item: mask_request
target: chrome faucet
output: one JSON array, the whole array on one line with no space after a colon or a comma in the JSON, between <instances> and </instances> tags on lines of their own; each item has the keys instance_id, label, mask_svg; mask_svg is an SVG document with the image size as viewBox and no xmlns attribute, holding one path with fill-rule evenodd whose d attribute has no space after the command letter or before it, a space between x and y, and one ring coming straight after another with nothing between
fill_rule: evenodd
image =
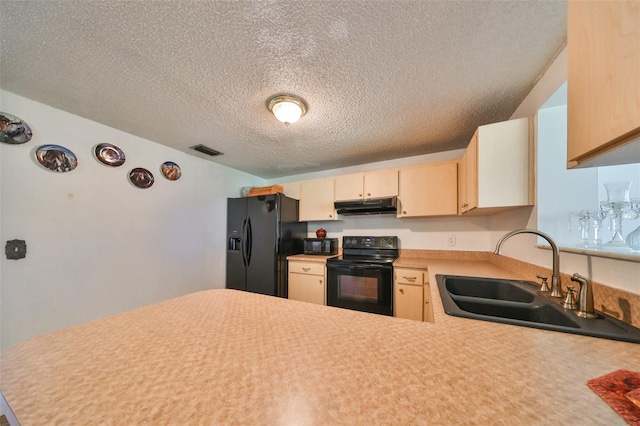
<instances>
[{"instance_id":1,"label":"chrome faucet","mask_svg":"<svg viewBox=\"0 0 640 426\"><path fill-rule=\"evenodd\" d=\"M559 251L557 246L550 236L542 232L531 229L521 229L519 230L515 230L506 234L498 241L494 253L497 255L501 255L502 246L506 240L515 235L523 233L528 233L537 235L545 239L550 244L553 254L552 273L551 290L548 296L560 298L564 297L561 285L561 279L559 269Z\"/></svg>"},{"instance_id":2,"label":"chrome faucet","mask_svg":"<svg viewBox=\"0 0 640 426\"><path fill-rule=\"evenodd\" d=\"M592 285L590 280L576 273L575 272L571 278L571 281L578 282L580 286L578 294L578 310L577 315L583 318L593 319L598 317L594 309L594 305Z\"/></svg>"}]
</instances>

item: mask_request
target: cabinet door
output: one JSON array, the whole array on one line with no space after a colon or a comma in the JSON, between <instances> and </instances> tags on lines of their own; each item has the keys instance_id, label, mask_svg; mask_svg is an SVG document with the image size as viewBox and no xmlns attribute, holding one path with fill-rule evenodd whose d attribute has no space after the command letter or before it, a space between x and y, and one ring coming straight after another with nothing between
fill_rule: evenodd
<instances>
[{"instance_id":1,"label":"cabinet door","mask_svg":"<svg viewBox=\"0 0 640 426\"><path fill-rule=\"evenodd\" d=\"M355 200L364 198L363 189L363 173L357 174L343 175L335 177L335 200Z\"/></svg>"},{"instance_id":2,"label":"cabinet door","mask_svg":"<svg viewBox=\"0 0 640 426\"><path fill-rule=\"evenodd\" d=\"M401 318L409 319L418 321L422 321L423 317L423 312L422 308L423 300L423 285L412 285L395 283L394 288L394 316Z\"/></svg>"},{"instance_id":3,"label":"cabinet door","mask_svg":"<svg viewBox=\"0 0 640 426\"><path fill-rule=\"evenodd\" d=\"M569 1L568 6L567 44L568 48L568 93L567 116L568 158L570 166L595 157L640 137L640 1ZM637 158L631 159L618 159L618 164L637 162Z\"/></svg>"},{"instance_id":4,"label":"cabinet door","mask_svg":"<svg viewBox=\"0 0 640 426\"><path fill-rule=\"evenodd\" d=\"M457 181L457 161L444 162L428 164L418 167L399 170L399 190L400 208L398 212L398 217L416 217L425 216L456 215L458 211L457 204L458 197L457 192L458 188Z\"/></svg>"},{"instance_id":5,"label":"cabinet door","mask_svg":"<svg viewBox=\"0 0 640 426\"><path fill-rule=\"evenodd\" d=\"M334 208L334 178L329 179L322 179L300 182L299 218L300 221L319 221L336 220L336 216Z\"/></svg>"},{"instance_id":6,"label":"cabinet door","mask_svg":"<svg viewBox=\"0 0 640 426\"><path fill-rule=\"evenodd\" d=\"M325 304L325 283L324 276L306 274L290 273L288 283L288 298L294 300L323 305Z\"/></svg>"},{"instance_id":7,"label":"cabinet door","mask_svg":"<svg viewBox=\"0 0 640 426\"><path fill-rule=\"evenodd\" d=\"M464 213L477 207L477 168L478 132L477 129L466 149L460 164L459 183L459 189L460 213Z\"/></svg>"},{"instance_id":8,"label":"cabinet door","mask_svg":"<svg viewBox=\"0 0 640 426\"><path fill-rule=\"evenodd\" d=\"M390 197L398 195L398 171L395 169L363 173L338 176L335 179L335 200L349 200Z\"/></svg>"},{"instance_id":9,"label":"cabinet door","mask_svg":"<svg viewBox=\"0 0 640 426\"><path fill-rule=\"evenodd\" d=\"M531 151L533 126L531 118L526 117L487 125L480 126L477 131L476 170L476 207L481 208L504 208L531 205L530 196L534 192L531 186L533 180L531 172L533 168Z\"/></svg>"},{"instance_id":10,"label":"cabinet door","mask_svg":"<svg viewBox=\"0 0 640 426\"><path fill-rule=\"evenodd\" d=\"M379 198L397 196L398 194L398 171L394 169L392 170L385 170L373 172L364 173L364 198Z\"/></svg>"},{"instance_id":11,"label":"cabinet door","mask_svg":"<svg viewBox=\"0 0 640 426\"><path fill-rule=\"evenodd\" d=\"M288 183L282 183L284 194L288 197L298 200L300 199L300 182L292 182Z\"/></svg>"},{"instance_id":12,"label":"cabinet door","mask_svg":"<svg viewBox=\"0 0 640 426\"><path fill-rule=\"evenodd\" d=\"M460 214L493 214L518 207L534 204L533 134L533 119L528 117L480 126L475 132L460 162L460 195L459 210Z\"/></svg>"}]
</instances>

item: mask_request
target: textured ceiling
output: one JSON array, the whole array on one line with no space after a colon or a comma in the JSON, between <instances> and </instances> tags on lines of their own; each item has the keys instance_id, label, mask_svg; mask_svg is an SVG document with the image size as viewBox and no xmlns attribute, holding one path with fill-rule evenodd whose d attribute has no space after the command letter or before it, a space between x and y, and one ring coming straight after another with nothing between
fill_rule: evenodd
<instances>
[{"instance_id":1,"label":"textured ceiling","mask_svg":"<svg viewBox=\"0 0 640 426\"><path fill-rule=\"evenodd\" d=\"M326 1L312 0L290 1L94 1L74 0L24 1L0 0L1 61L0 85L3 89L136 135L208 159L188 148L201 143L225 154L211 160L265 178L271 178L461 148L465 147L477 126L508 119L566 41L566 1ZM298 122L287 127L275 120L266 107L267 99L278 93L293 93L305 99L309 112Z\"/></svg>"}]
</instances>

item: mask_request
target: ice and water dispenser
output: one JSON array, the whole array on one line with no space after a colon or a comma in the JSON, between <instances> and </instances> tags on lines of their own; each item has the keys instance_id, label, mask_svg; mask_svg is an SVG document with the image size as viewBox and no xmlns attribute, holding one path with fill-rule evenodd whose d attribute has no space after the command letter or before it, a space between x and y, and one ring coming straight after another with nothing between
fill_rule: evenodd
<instances>
[{"instance_id":1,"label":"ice and water dispenser","mask_svg":"<svg viewBox=\"0 0 640 426\"><path fill-rule=\"evenodd\" d=\"M239 237L230 237L228 243L228 250L231 251L240 251L241 249L241 238Z\"/></svg>"}]
</instances>

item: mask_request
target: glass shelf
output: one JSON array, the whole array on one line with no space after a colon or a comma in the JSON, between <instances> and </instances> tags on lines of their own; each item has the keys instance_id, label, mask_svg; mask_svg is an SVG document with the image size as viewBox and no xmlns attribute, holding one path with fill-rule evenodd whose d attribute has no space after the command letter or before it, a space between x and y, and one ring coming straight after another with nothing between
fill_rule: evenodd
<instances>
[{"instance_id":1,"label":"glass shelf","mask_svg":"<svg viewBox=\"0 0 640 426\"><path fill-rule=\"evenodd\" d=\"M640 252L635 252L627 247L617 248L613 247L609 247L598 250L591 248L585 248L576 246L564 245L559 242L558 246L559 252L566 252L613 259L636 262L640 263ZM552 248L548 245L542 244L537 244L536 248L546 249L550 250Z\"/></svg>"}]
</instances>

